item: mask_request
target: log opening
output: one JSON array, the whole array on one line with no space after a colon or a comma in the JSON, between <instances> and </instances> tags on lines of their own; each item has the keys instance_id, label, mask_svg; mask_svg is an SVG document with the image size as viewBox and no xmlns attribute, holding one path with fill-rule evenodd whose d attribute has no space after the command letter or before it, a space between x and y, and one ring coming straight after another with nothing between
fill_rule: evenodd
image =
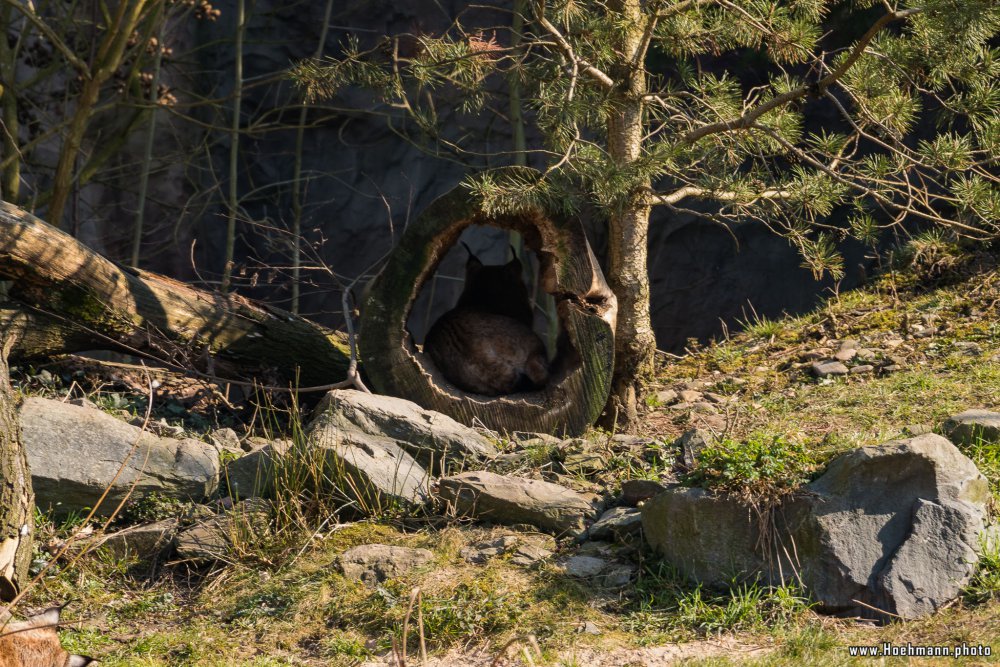
<instances>
[{"instance_id":1,"label":"log opening","mask_svg":"<svg viewBox=\"0 0 1000 667\"><path fill-rule=\"evenodd\" d=\"M575 435L582 432L598 418L608 395L613 364L613 334L617 309L615 300L602 275L579 221L537 209L489 217L482 209L481 202L463 188L457 188L434 202L407 230L372 285L362 314L361 351L365 372L378 392L401 396L470 424L479 424L501 432L534 431ZM431 279L445 255L457 243L464 230L473 225L485 225L519 232L538 259L540 288L555 297L561 332L549 381L541 390L497 396L485 396L461 391L445 379L433 363L417 346L406 324L422 287Z\"/></svg>"}]
</instances>

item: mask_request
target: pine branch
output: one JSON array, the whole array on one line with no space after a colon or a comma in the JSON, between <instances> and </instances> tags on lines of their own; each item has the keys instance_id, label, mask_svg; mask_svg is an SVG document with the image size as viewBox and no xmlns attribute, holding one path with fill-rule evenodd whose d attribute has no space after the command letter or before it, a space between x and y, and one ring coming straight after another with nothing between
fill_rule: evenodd
<instances>
[{"instance_id":1,"label":"pine branch","mask_svg":"<svg viewBox=\"0 0 1000 667\"><path fill-rule=\"evenodd\" d=\"M553 24L544 17L544 0L537 0L535 7L535 16L540 25L550 34L576 68L588 75L607 89L614 89L617 84L611 77L585 59L577 57L570 43Z\"/></svg>"},{"instance_id":2,"label":"pine branch","mask_svg":"<svg viewBox=\"0 0 1000 667\"><path fill-rule=\"evenodd\" d=\"M847 73L860 57L879 31L890 23L907 18L922 11L919 7L897 11L884 15L874 23L859 41L851 53L839 67L815 84L799 86L755 107L739 117L706 125L689 132L681 139L682 143L692 143L706 136L723 132L749 129L763 115L809 94L819 94Z\"/></svg>"}]
</instances>

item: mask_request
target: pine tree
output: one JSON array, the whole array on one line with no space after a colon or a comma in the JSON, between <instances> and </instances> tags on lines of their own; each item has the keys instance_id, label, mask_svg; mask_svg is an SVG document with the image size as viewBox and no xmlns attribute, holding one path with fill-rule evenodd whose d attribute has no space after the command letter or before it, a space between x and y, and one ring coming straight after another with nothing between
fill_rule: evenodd
<instances>
[{"instance_id":1,"label":"pine tree","mask_svg":"<svg viewBox=\"0 0 1000 667\"><path fill-rule=\"evenodd\" d=\"M310 99L333 97L343 86L366 86L404 117L395 128L431 150L450 154L480 147L444 138L435 111L450 103L461 113L500 113L508 88L496 84L497 77L513 78L541 144L528 149L544 176L533 182L501 181L473 173L466 182L499 212L537 201L571 210L587 199L605 213L608 229L608 280L619 301L615 374L609 408L621 429L635 426L643 385L652 371L655 346L650 320L646 249L650 210L655 206L729 222L756 220L789 239L815 274L843 274L836 243L849 235L870 242L888 229L939 226L958 236L987 240L1000 232L1000 194L997 165L1000 154L1000 3L985 0L529 0L515 42L501 32L486 34L457 21L445 35L389 36L367 49L350 39L339 58L314 59L298 64L291 74ZM726 67L738 61L759 66Z\"/></svg>"}]
</instances>

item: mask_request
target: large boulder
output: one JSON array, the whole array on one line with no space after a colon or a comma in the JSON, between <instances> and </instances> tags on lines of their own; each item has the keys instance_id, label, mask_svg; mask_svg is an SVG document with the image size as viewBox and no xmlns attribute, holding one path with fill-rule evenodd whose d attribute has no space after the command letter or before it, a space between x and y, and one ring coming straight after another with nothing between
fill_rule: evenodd
<instances>
[{"instance_id":1,"label":"large boulder","mask_svg":"<svg viewBox=\"0 0 1000 667\"><path fill-rule=\"evenodd\" d=\"M352 431L387 439L406 452L425 468L436 473L461 470L465 464L485 460L497 454L495 445L474 430L443 414L422 408L416 404L403 399L351 390L335 390L328 393L317 407L316 414L328 413L328 423L346 431Z\"/></svg>"},{"instance_id":2,"label":"large boulder","mask_svg":"<svg viewBox=\"0 0 1000 667\"><path fill-rule=\"evenodd\" d=\"M990 495L987 482L976 466L945 438L931 433L856 450L835 459L821 477L807 486L803 508L791 526L801 567L800 574L812 594L827 610L882 620L895 616L909 619L927 615L954 599L972 576L977 561L978 537L984 529Z\"/></svg>"},{"instance_id":3,"label":"large boulder","mask_svg":"<svg viewBox=\"0 0 1000 667\"><path fill-rule=\"evenodd\" d=\"M98 410L36 397L24 399L20 409L23 442L27 452L37 504L44 509L51 507L61 514L93 507L109 486L110 490L99 510L99 514L110 514L135 485L131 497L136 498L155 492L167 497L199 501L215 492L219 475L218 455L212 446L196 440L159 437Z\"/></svg>"},{"instance_id":4,"label":"large boulder","mask_svg":"<svg viewBox=\"0 0 1000 667\"><path fill-rule=\"evenodd\" d=\"M307 430L306 442L290 451L289 456L297 457L308 465L320 465L329 484L355 503L362 513L373 513L392 505L408 507L424 503L428 498L429 473L392 438L344 428L338 414L330 410L320 410Z\"/></svg>"},{"instance_id":5,"label":"large boulder","mask_svg":"<svg viewBox=\"0 0 1000 667\"><path fill-rule=\"evenodd\" d=\"M735 574L771 582L800 582L825 611L886 621L898 617L910 619L928 615L956 598L974 572L990 494L986 479L950 441L933 434L924 435L855 450L834 460L823 475L807 486L796 498L762 516L736 500L713 495L699 489L672 488L646 502L642 509L644 535L666 560L692 579L709 584L727 584Z\"/></svg>"},{"instance_id":6,"label":"large boulder","mask_svg":"<svg viewBox=\"0 0 1000 667\"><path fill-rule=\"evenodd\" d=\"M734 498L714 494L699 488L674 486L645 502L641 509L643 536L666 560L687 578L712 586L725 586L736 583L761 579L768 583L779 583L782 573L792 573L778 543L774 549L764 549L761 517L757 511ZM768 553L784 560L783 566L774 568L774 574L769 566ZM768 536L779 537L775 532Z\"/></svg>"},{"instance_id":7,"label":"large boulder","mask_svg":"<svg viewBox=\"0 0 1000 667\"><path fill-rule=\"evenodd\" d=\"M557 484L481 471L464 473L440 479L438 483L438 494L456 513L499 524L508 525L528 524L557 535L581 533L596 513L595 503L587 497Z\"/></svg>"}]
</instances>

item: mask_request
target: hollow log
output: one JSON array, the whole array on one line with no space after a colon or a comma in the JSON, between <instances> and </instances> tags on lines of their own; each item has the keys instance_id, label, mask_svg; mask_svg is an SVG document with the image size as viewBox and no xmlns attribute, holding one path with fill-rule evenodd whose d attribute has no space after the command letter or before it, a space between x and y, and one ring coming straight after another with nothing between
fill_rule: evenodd
<instances>
[{"instance_id":1,"label":"hollow log","mask_svg":"<svg viewBox=\"0 0 1000 667\"><path fill-rule=\"evenodd\" d=\"M531 207L515 213L491 216L484 212L481 200L461 186L435 201L405 232L371 286L361 318L360 349L366 375L377 391L409 399L426 408L436 410L467 424L480 424L501 432L526 431L578 435L595 422L607 400L613 366L614 327L617 310L616 300L606 283L578 219ZM541 390L491 397L463 392L445 379L430 358L417 347L405 325L420 290L467 226L487 225L521 232L526 245L539 258L541 287L555 298L562 333L549 382Z\"/></svg>"},{"instance_id":2,"label":"hollow log","mask_svg":"<svg viewBox=\"0 0 1000 667\"><path fill-rule=\"evenodd\" d=\"M343 380L349 363L349 348L346 336L284 311L259 305L237 295L223 295L198 289L165 276L118 265L27 212L8 203L0 202L0 276L7 280L6 301L0 304L0 332L19 338L11 359L42 358L55 354L98 349L108 349L143 354L171 365L199 370L227 378L257 379L265 383L296 383L300 386L321 385Z\"/></svg>"}]
</instances>

